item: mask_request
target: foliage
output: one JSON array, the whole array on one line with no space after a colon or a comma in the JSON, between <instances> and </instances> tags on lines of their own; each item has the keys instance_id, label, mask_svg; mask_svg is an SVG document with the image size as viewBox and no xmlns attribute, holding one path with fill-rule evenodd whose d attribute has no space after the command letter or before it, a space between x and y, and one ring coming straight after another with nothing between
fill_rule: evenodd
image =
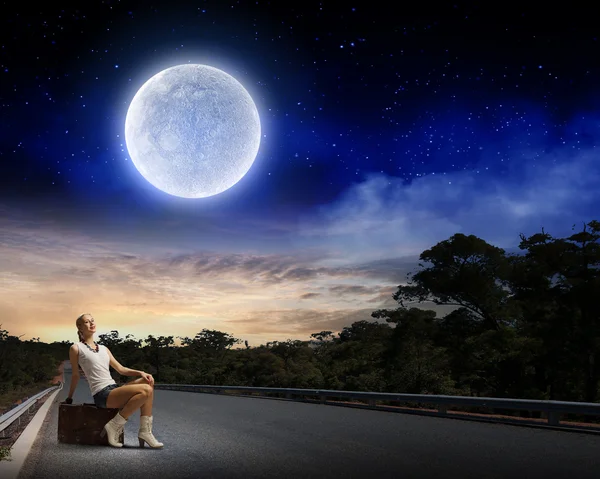
<instances>
[{"instance_id":1,"label":"foliage","mask_svg":"<svg viewBox=\"0 0 600 479\"><path fill-rule=\"evenodd\" d=\"M29 390L39 385L42 391L57 374L57 369L64 356L66 347L68 352L68 343L59 343L47 344L40 342L38 338L22 341L19 337L10 335L8 331L3 329L0 323L0 398L11 395L12 391Z\"/></svg>"},{"instance_id":2,"label":"foliage","mask_svg":"<svg viewBox=\"0 0 600 479\"><path fill-rule=\"evenodd\" d=\"M0 461L5 460L12 460L11 457L11 453L10 455L11 450L10 447L6 446L0 446Z\"/></svg>"}]
</instances>

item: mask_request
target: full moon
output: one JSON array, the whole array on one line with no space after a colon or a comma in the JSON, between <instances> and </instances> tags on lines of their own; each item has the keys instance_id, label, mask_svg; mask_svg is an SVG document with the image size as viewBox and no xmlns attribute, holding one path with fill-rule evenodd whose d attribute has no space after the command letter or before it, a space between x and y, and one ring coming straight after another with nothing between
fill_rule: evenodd
<instances>
[{"instance_id":1,"label":"full moon","mask_svg":"<svg viewBox=\"0 0 600 479\"><path fill-rule=\"evenodd\" d=\"M216 195L232 187L248 172L256 157L260 145L261 129L258 111L250 95L238 81L228 74L214 67L197 64L185 64L166 69L149 79L138 91L131 102L125 119L125 141L132 161L142 176L155 187L171 195L186 198L201 198Z\"/></svg>"}]
</instances>

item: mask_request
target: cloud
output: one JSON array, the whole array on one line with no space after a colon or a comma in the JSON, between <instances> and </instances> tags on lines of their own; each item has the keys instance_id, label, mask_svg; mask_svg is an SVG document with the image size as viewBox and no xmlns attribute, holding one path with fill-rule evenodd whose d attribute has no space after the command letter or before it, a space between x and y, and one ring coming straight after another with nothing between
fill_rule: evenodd
<instances>
[{"instance_id":1,"label":"cloud","mask_svg":"<svg viewBox=\"0 0 600 479\"><path fill-rule=\"evenodd\" d=\"M597 160L596 150L592 148L586 151L556 151L536 160L525 161L509 170L503 175L492 174L483 169L420 177L408 184L401 179L380 174L369 175L364 182L354 184L334 203L321 207L318 213L303 219L297 246L302 247L317 243L331 254L326 264L335 265L365 262L363 272L372 268L379 276L390 258L394 263L387 268L391 278L401 281L400 273L415 267L415 260L421 252L456 233L473 234L497 246L511 249L519 243L519 233L530 234L539 232L543 226L548 232L557 236L569 234L572 224L594 219L600 199L600 164ZM399 264L396 258L404 258L405 264Z\"/></svg>"},{"instance_id":2,"label":"cloud","mask_svg":"<svg viewBox=\"0 0 600 479\"><path fill-rule=\"evenodd\" d=\"M337 309L329 310L307 309L289 309L287 310L270 310L254 311L242 314L238 317L226 321L227 324L235 325L240 334L258 335L291 339L307 339L310 334L324 330L339 331L355 322L360 320L375 321L371 316L373 309Z\"/></svg>"},{"instance_id":3,"label":"cloud","mask_svg":"<svg viewBox=\"0 0 600 479\"><path fill-rule=\"evenodd\" d=\"M361 285L337 285L329 288L330 293L335 296L344 296L349 295L353 296L360 295L371 295L376 292L373 287L369 287Z\"/></svg>"},{"instance_id":4,"label":"cloud","mask_svg":"<svg viewBox=\"0 0 600 479\"><path fill-rule=\"evenodd\" d=\"M308 299L315 298L321 296L321 293L317 293L310 292L310 293L301 294L300 299Z\"/></svg>"},{"instance_id":5,"label":"cloud","mask_svg":"<svg viewBox=\"0 0 600 479\"><path fill-rule=\"evenodd\" d=\"M101 331L119 330L123 334L130 333L142 338L148 335L194 335L203 328L223 330L254 342L264 342L306 334L324 329L339 330L360 313L365 320L378 305L375 300L390 288L390 274L384 265L371 264L328 267L321 264L328 254L311 250L280 254L231 253L214 251L181 252L135 245L95 238L92 234L72 231L65 235L65 229L50 222L40 227L26 218L14 218L0 222L4 234L0 241L0 260L5 267L0 273L0 311L5 312L5 327L13 334L41 336L43 340L75 340L74 319L83 312L91 312L96 317ZM310 301L310 308L305 310L306 301Z\"/></svg>"}]
</instances>

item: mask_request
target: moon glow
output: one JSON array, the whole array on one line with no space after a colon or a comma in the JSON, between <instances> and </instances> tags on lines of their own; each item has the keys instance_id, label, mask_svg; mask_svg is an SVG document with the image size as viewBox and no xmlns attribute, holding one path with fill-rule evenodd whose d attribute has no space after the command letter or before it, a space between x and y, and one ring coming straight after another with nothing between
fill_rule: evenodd
<instances>
[{"instance_id":1,"label":"moon glow","mask_svg":"<svg viewBox=\"0 0 600 479\"><path fill-rule=\"evenodd\" d=\"M171 195L187 198L201 198L216 195L232 187L247 173L255 159L260 145L261 127L258 111L250 95L236 79L219 69L205 65L195 64L185 64L166 69L149 79L138 91L131 102L125 119L125 141L132 161L142 176L155 187Z\"/></svg>"}]
</instances>

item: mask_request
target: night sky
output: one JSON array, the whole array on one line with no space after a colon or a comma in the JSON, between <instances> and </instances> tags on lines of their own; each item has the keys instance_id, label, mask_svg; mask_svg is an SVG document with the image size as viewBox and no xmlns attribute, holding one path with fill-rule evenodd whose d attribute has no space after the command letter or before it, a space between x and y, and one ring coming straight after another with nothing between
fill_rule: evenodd
<instances>
[{"instance_id":1,"label":"night sky","mask_svg":"<svg viewBox=\"0 0 600 479\"><path fill-rule=\"evenodd\" d=\"M596 146L600 136L600 41L592 10L553 10L456 3L423 5L395 11L378 2L185 2L87 1L76 9L13 3L2 8L0 38L0 161L0 323L12 333L46 340L76 340L75 318L84 311L94 314L100 333L114 329L143 338L150 334L192 335L204 328L223 330L254 345L274 340L308 339L309 333L340 329L382 307L395 307L390 295L415 267L419 253L456 233L474 234L511 252L518 245L519 233L532 234L544 229L557 236L570 234L572 225L600 218L600 168ZM258 108L263 134L255 163L239 183L223 193L202 200L170 196L148 183L133 165L124 138L125 114L134 95L147 80L165 68L186 63L206 64L224 70L247 88Z\"/></svg>"}]
</instances>

